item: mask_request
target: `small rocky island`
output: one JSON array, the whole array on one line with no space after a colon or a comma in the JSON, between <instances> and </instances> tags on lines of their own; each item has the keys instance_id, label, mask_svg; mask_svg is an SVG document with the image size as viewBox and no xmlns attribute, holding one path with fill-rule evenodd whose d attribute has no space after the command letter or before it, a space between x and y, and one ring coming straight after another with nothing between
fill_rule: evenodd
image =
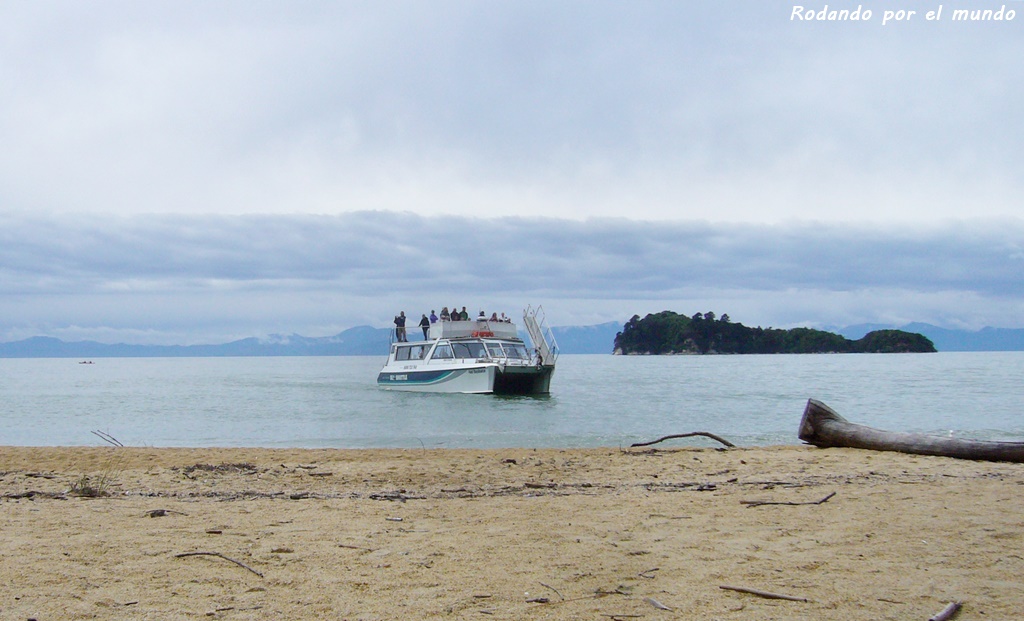
<instances>
[{"instance_id":1,"label":"small rocky island","mask_svg":"<svg viewBox=\"0 0 1024 621\"><path fill-rule=\"evenodd\" d=\"M830 332L808 328L780 329L756 327L752 328L731 321L727 313L718 318L714 312L698 313L689 317L668 310L641 318L635 314L614 339L614 353L618 355L703 354L770 354L793 353L930 353L936 351L933 343L923 335L899 330L881 330L870 332L860 339L852 340Z\"/></svg>"}]
</instances>

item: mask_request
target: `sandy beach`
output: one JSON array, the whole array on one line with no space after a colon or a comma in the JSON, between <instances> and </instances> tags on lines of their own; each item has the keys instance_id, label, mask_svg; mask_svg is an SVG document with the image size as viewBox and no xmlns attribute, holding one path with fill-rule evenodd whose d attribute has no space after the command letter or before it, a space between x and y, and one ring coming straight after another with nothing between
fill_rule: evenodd
<instances>
[{"instance_id":1,"label":"sandy beach","mask_svg":"<svg viewBox=\"0 0 1024 621\"><path fill-rule=\"evenodd\" d=\"M1024 466L855 450L790 447L738 449L676 448L664 444L641 449L359 450L84 448L0 447L0 618L5 619L618 619L927 619L956 599L965 602L958 618L1011 619L1024 610ZM721 587L752 589L795 598L779 599Z\"/></svg>"}]
</instances>

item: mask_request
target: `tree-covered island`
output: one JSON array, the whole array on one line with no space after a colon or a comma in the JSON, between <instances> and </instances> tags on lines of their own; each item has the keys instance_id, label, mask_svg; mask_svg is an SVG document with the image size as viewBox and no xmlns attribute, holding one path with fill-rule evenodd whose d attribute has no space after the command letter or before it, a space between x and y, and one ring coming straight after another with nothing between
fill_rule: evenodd
<instances>
[{"instance_id":1,"label":"tree-covered island","mask_svg":"<svg viewBox=\"0 0 1024 621\"><path fill-rule=\"evenodd\" d=\"M936 351L933 343L923 335L899 330L881 330L870 332L860 339L851 340L837 334L809 328L780 329L768 328L751 328L731 321L727 313L718 318L714 312L698 313L690 317L669 311L664 311L641 318L635 314L615 337L613 353L626 355L635 354L768 354L791 353L927 353Z\"/></svg>"}]
</instances>

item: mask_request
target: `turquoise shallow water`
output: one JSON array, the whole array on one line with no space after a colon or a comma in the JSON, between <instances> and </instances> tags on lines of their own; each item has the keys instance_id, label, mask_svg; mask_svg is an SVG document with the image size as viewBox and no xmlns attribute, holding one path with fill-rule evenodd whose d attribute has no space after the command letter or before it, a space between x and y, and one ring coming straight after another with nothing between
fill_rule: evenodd
<instances>
[{"instance_id":1,"label":"turquoise shallow water","mask_svg":"<svg viewBox=\"0 0 1024 621\"><path fill-rule=\"evenodd\" d=\"M807 397L820 399L854 422L892 430L932 432L987 439L1024 440L1024 351L906 355L822 355L623 357L607 355L562 355L549 396L504 398L478 395L434 395L381 391L374 382L383 360L375 357L193 358L132 358L96 359L90 366L66 359L0 359L0 445L104 445L92 431L106 432L129 446L391 447L568 447L621 446L670 434L700 430L717 433L740 445L800 444L795 434ZM676 445L715 446L707 439L676 441Z\"/></svg>"}]
</instances>

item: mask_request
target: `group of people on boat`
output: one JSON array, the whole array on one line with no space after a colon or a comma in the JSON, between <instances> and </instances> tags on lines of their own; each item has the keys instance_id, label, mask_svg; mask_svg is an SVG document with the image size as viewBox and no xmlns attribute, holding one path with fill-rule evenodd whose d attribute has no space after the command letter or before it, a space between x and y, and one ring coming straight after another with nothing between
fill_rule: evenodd
<instances>
[{"instance_id":1,"label":"group of people on boat","mask_svg":"<svg viewBox=\"0 0 1024 621\"><path fill-rule=\"evenodd\" d=\"M438 316L435 310L431 310L430 315L423 314L418 324L422 331L424 340L428 338L430 326L439 321L445 322L450 321L469 321L470 317L464 305L460 311L457 306L453 306L451 312L446 305ZM407 342L406 319L406 314L402 310L394 319L396 341L401 342ZM499 315L494 313L488 318L485 312L481 310L476 320L483 321L511 323L511 318L507 317L503 312Z\"/></svg>"},{"instance_id":2,"label":"group of people on boat","mask_svg":"<svg viewBox=\"0 0 1024 621\"><path fill-rule=\"evenodd\" d=\"M432 309L429 321L436 324L436 321L469 321L470 317L464 305L461 311L457 310L457 306L453 306L451 312L447 307L443 307L439 318ZM489 319L485 312L481 310L476 320L479 321L486 321L511 323L511 318L509 318L502 312L499 318L498 313L492 313Z\"/></svg>"}]
</instances>

